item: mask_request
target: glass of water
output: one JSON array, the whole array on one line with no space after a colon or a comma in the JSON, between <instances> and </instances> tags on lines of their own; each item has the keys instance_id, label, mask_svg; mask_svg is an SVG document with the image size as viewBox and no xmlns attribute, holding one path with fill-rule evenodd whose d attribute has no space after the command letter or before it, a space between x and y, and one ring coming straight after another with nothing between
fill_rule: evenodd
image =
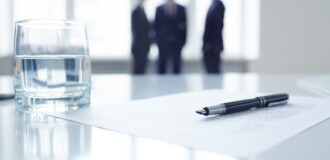
<instances>
[{"instance_id":1,"label":"glass of water","mask_svg":"<svg viewBox=\"0 0 330 160\"><path fill-rule=\"evenodd\" d=\"M85 25L81 23L72 21L42 20L25 20L16 22L15 29L14 60L14 83L16 107L19 110L25 111L48 112L66 111L89 106L90 102L91 75L90 62L87 34Z\"/></svg>"}]
</instances>

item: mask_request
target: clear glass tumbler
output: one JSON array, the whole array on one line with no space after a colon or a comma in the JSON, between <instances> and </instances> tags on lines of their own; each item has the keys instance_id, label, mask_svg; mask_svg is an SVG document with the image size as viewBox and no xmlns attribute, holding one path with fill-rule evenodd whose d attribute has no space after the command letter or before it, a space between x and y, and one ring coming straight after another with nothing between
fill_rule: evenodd
<instances>
[{"instance_id":1,"label":"clear glass tumbler","mask_svg":"<svg viewBox=\"0 0 330 160\"><path fill-rule=\"evenodd\" d=\"M16 107L18 110L43 112L66 111L89 106L90 102L91 75L90 62L87 34L85 25L81 23L72 21L42 20L24 20L16 22L15 28L14 61L14 83Z\"/></svg>"}]
</instances>

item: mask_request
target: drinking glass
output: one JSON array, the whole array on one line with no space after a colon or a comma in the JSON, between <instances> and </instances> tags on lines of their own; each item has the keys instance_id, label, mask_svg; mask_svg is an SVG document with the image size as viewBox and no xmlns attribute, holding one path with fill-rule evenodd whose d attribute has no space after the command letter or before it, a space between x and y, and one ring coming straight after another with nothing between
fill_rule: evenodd
<instances>
[{"instance_id":1,"label":"drinking glass","mask_svg":"<svg viewBox=\"0 0 330 160\"><path fill-rule=\"evenodd\" d=\"M47 20L24 20L15 22L14 63L14 85L16 109L24 111L49 112L66 111L89 106L90 102L91 75L90 60L86 27L83 23L71 21Z\"/></svg>"}]
</instances>

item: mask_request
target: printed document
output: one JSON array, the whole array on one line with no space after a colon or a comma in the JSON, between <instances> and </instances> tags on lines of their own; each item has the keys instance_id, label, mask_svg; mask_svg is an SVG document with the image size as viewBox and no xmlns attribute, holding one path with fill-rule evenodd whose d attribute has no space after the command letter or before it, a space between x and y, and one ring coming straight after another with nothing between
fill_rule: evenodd
<instances>
[{"instance_id":1,"label":"printed document","mask_svg":"<svg viewBox=\"0 0 330 160\"><path fill-rule=\"evenodd\" d=\"M330 100L323 98L306 97L290 95L289 101L287 105L277 106L258 109L252 109L247 111L225 115L207 116L196 114L195 111L201 109L206 106L217 105L217 104L262 96L267 94L236 93L217 90L209 90L205 91L177 94L154 98L134 101L122 104L112 105L107 105L100 107L95 107L51 115L60 118L124 133L136 136L144 137L163 141L188 147L193 149L197 149L229 155L241 158L247 158L256 156L266 150L292 137L326 119L330 116Z\"/></svg>"}]
</instances>

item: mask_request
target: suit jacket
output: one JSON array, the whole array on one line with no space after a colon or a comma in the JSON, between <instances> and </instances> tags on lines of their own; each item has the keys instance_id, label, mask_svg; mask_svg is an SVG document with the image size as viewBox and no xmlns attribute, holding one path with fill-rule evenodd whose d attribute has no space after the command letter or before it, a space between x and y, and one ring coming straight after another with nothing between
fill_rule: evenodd
<instances>
[{"instance_id":1,"label":"suit jacket","mask_svg":"<svg viewBox=\"0 0 330 160\"><path fill-rule=\"evenodd\" d=\"M211 48L213 51L216 47L217 49L219 52L223 50L223 39L222 32L224 24L224 22L223 24L225 8L222 2L218 0L213 0L213 1L208 11L206 19L204 36L203 37L203 41L204 45L203 46L205 52L205 48Z\"/></svg>"},{"instance_id":2,"label":"suit jacket","mask_svg":"<svg viewBox=\"0 0 330 160\"><path fill-rule=\"evenodd\" d=\"M158 46L162 47L175 46L179 48L182 48L186 42L186 37L187 33L186 24L187 20L186 19L186 12L184 7L180 5L176 4L176 15L172 17L168 16L165 11L165 4L162 5L157 7L154 25L156 36L156 41L158 45Z\"/></svg>"},{"instance_id":3,"label":"suit jacket","mask_svg":"<svg viewBox=\"0 0 330 160\"><path fill-rule=\"evenodd\" d=\"M132 13L131 21L132 27L132 33L133 35L132 40L133 38L132 47L132 53L134 54L139 53L143 53L147 54L149 52L151 43L151 40L149 36L150 25L146 15L144 11L141 6L137 6L137 7Z\"/></svg>"}]
</instances>

